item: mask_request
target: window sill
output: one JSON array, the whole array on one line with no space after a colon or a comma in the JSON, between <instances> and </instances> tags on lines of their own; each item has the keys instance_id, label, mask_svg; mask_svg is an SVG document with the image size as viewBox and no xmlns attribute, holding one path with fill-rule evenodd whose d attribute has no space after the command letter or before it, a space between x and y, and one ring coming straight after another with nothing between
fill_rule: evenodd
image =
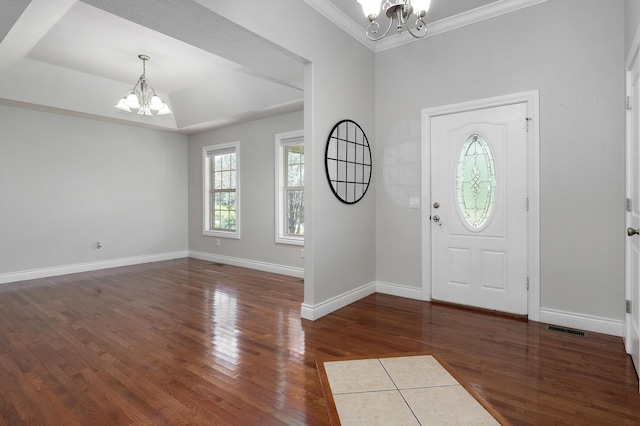
<instances>
[{"instance_id":1,"label":"window sill","mask_svg":"<svg viewBox=\"0 0 640 426\"><path fill-rule=\"evenodd\" d=\"M278 244L294 245L299 246L304 246L304 238L292 238L276 237L275 242Z\"/></svg>"},{"instance_id":2,"label":"window sill","mask_svg":"<svg viewBox=\"0 0 640 426\"><path fill-rule=\"evenodd\" d=\"M240 239L240 236L239 232L235 231L216 231L204 230L203 232L203 236L204 236L233 239Z\"/></svg>"}]
</instances>

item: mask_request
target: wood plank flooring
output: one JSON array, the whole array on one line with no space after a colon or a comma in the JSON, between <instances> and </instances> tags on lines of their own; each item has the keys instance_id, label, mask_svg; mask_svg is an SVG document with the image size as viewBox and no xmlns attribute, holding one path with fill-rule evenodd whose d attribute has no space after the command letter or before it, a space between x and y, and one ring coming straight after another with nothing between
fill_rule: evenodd
<instances>
[{"instance_id":1,"label":"wood plank flooring","mask_svg":"<svg viewBox=\"0 0 640 426\"><path fill-rule=\"evenodd\" d=\"M481 312L375 294L314 322L299 319L304 287L300 279L190 259L177 260L0 285L0 425L31 424L62 425L325 425L329 423L315 364L316 358L425 352L437 353L499 412L515 425L640 425L640 396L634 368L620 338L592 333L582 337L547 330L543 324Z\"/></svg>"}]
</instances>

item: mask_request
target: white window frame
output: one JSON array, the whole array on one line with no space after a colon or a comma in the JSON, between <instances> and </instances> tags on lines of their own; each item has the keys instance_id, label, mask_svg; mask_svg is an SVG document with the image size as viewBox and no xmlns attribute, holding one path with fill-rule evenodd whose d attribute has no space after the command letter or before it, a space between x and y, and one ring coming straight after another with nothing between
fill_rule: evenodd
<instances>
[{"instance_id":1,"label":"white window frame","mask_svg":"<svg viewBox=\"0 0 640 426\"><path fill-rule=\"evenodd\" d=\"M208 236L237 239L240 239L240 229L241 215L240 208L241 200L240 189L241 185L240 182L241 168L240 141L206 146L202 148L203 174L203 235ZM209 156L224 153L226 152L235 152L236 156L236 228L234 231L216 230L210 230L210 181L210 167Z\"/></svg>"},{"instance_id":2,"label":"white window frame","mask_svg":"<svg viewBox=\"0 0 640 426\"><path fill-rule=\"evenodd\" d=\"M284 156L284 148L287 146L304 144L304 130L275 134L275 189L275 243L304 246L304 236L295 236L287 235L285 231L285 211L286 213L284 190L285 185Z\"/></svg>"}]
</instances>

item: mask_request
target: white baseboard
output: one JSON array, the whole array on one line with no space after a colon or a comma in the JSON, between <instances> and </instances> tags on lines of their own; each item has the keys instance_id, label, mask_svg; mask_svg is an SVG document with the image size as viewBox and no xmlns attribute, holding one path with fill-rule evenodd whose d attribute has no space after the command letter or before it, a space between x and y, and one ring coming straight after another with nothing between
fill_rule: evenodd
<instances>
[{"instance_id":1,"label":"white baseboard","mask_svg":"<svg viewBox=\"0 0 640 426\"><path fill-rule=\"evenodd\" d=\"M541 308L540 311L539 321L545 323L567 327L582 330L606 334L621 337L623 336L624 324L623 320L616 320L588 315L557 310L545 308Z\"/></svg>"},{"instance_id":2,"label":"white baseboard","mask_svg":"<svg viewBox=\"0 0 640 426\"><path fill-rule=\"evenodd\" d=\"M413 287L402 285L384 282L376 282L376 292L379 293L396 296L412 299L419 300L424 300L422 293L422 289L420 288Z\"/></svg>"},{"instance_id":3,"label":"white baseboard","mask_svg":"<svg viewBox=\"0 0 640 426\"><path fill-rule=\"evenodd\" d=\"M91 262L37 269L7 273L0 274L0 284L51 277L70 274L112 268L147 263L170 260L188 257L188 251L171 252L107 260L96 262Z\"/></svg>"},{"instance_id":4,"label":"white baseboard","mask_svg":"<svg viewBox=\"0 0 640 426\"><path fill-rule=\"evenodd\" d=\"M177 251L172 252L107 260L98 262L92 262L37 269L0 274L0 284L51 277L70 274L126 266L190 257L198 259L302 278L304 278L304 269L202 252L194 251ZM301 312L301 317L310 320L315 320L377 292L417 300L423 300L422 289L384 282L372 282L313 306L302 303ZM544 308L540 308L539 321L545 323L622 337L624 333L624 321Z\"/></svg>"},{"instance_id":5,"label":"white baseboard","mask_svg":"<svg viewBox=\"0 0 640 426\"><path fill-rule=\"evenodd\" d=\"M313 306L303 303L301 309L301 318L313 321L355 302L376 292L376 283L370 283L348 292L342 294Z\"/></svg>"},{"instance_id":6,"label":"white baseboard","mask_svg":"<svg viewBox=\"0 0 640 426\"><path fill-rule=\"evenodd\" d=\"M304 278L304 268L293 267L239 258L232 257L197 251L189 251L188 257L197 259L247 268L257 270L279 274L291 276L299 278Z\"/></svg>"},{"instance_id":7,"label":"white baseboard","mask_svg":"<svg viewBox=\"0 0 640 426\"><path fill-rule=\"evenodd\" d=\"M301 317L312 321L322 317L374 293L379 293L419 300L423 300L422 289L413 287L383 282L374 282L345 293L313 306L302 303L301 312ZM582 330L622 337L624 330L624 321L569 312L542 308L539 313L539 322L546 323Z\"/></svg>"}]
</instances>

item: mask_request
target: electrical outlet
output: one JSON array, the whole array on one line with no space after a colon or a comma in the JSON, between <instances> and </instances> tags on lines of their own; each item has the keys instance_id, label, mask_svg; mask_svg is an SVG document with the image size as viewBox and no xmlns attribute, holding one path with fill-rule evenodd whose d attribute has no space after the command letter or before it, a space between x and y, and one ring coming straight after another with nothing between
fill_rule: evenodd
<instances>
[{"instance_id":1,"label":"electrical outlet","mask_svg":"<svg viewBox=\"0 0 640 426\"><path fill-rule=\"evenodd\" d=\"M96 251L101 251L103 247L102 243L101 242L97 242L95 247Z\"/></svg>"},{"instance_id":2,"label":"electrical outlet","mask_svg":"<svg viewBox=\"0 0 640 426\"><path fill-rule=\"evenodd\" d=\"M218 237L216 240L216 246L220 247L221 245L221 241Z\"/></svg>"},{"instance_id":3,"label":"electrical outlet","mask_svg":"<svg viewBox=\"0 0 640 426\"><path fill-rule=\"evenodd\" d=\"M304 250L305 249L301 249L301 258L304 258L305 257Z\"/></svg>"}]
</instances>

